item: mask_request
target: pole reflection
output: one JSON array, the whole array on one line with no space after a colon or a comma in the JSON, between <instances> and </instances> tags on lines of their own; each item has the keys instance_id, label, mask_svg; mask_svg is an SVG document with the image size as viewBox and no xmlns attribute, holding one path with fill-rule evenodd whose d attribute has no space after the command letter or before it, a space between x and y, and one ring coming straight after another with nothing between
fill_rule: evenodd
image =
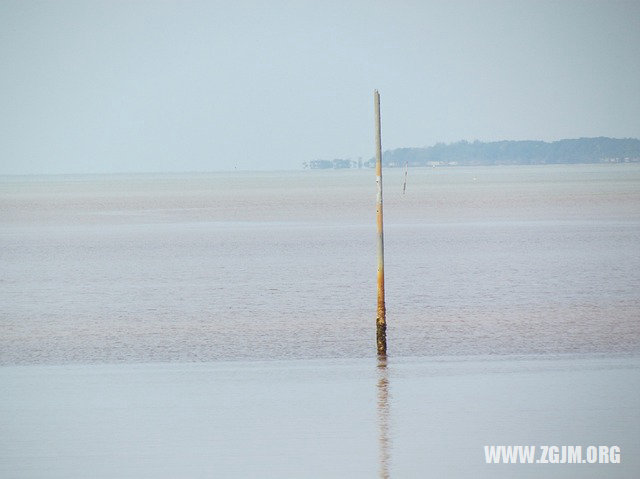
<instances>
[{"instance_id":1,"label":"pole reflection","mask_svg":"<svg viewBox=\"0 0 640 479\"><path fill-rule=\"evenodd\" d=\"M390 415L389 392L389 378L387 366L387 359L386 355L379 355L377 367L377 413L378 417L379 447L379 477L382 479L389 479L390 455L391 446L390 429Z\"/></svg>"}]
</instances>

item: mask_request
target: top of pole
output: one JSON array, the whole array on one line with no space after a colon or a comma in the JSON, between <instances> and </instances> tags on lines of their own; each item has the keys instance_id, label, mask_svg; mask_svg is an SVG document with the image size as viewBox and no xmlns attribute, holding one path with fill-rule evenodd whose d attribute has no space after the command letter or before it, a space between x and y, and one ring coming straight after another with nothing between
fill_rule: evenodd
<instances>
[{"instance_id":1,"label":"top of pole","mask_svg":"<svg viewBox=\"0 0 640 479\"><path fill-rule=\"evenodd\" d=\"M381 126L380 103L380 95L377 89L375 89L374 92L375 124L376 160L376 175L381 177L381 163L382 159L381 142Z\"/></svg>"}]
</instances>

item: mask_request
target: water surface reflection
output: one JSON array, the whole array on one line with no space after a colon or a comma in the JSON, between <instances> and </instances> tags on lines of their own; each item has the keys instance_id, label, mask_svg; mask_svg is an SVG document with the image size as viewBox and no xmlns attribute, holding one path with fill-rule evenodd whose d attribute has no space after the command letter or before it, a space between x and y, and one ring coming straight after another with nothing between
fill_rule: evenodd
<instances>
[{"instance_id":1,"label":"water surface reflection","mask_svg":"<svg viewBox=\"0 0 640 479\"><path fill-rule=\"evenodd\" d=\"M382 479L388 479L390 476L389 472L391 443L390 432L390 415L389 392L389 375L387 367L387 357L384 355L378 356L377 373L377 405L379 444L379 477Z\"/></svg>"}]
</instances>

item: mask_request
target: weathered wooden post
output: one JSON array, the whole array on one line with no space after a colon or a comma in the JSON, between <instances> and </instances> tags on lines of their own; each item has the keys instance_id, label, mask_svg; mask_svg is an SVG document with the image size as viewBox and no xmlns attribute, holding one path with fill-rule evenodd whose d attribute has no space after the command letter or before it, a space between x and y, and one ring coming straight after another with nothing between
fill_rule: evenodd
<instances>
[{"instance_id":1,"label":"weathered wooden post","mask_svg":"<svg viewBox=\"0 0 640 479\"><path fill-rule=\"evenodd\" d=\"M406 187L408 170L408 161L405 161L404 177L403 186L403 195L404 195L406 191Z\"/></svg>"},{"instance_id":2,"label":"weathered wooden post","mask_svg":"<svg viewBox=\"0 0 640 479\"><path fill-rule=\"evenodd\" d=\"M374 89L375 129L376 155L376 172L377 194L376 206L377 220L377 307L376 330L377 352L379 356L385 356L387 347L386 340L386 313L384 289L384 252L383 229L383 210L382 187L382 158L381 135L380 102L380 96L378 91Z\"/></svg>"}]
</instances>

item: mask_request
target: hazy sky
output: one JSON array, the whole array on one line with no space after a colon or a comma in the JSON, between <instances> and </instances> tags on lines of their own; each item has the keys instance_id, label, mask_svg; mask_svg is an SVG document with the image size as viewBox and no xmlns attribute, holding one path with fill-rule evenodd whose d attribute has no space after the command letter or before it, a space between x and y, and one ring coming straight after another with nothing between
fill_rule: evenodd
<instances>
[{"instance_id":1,"label":"hazy sky","mask_svg":"<svg viewBox=\"0 0 640 479\"><path fill-rule=\"evenodd\" d=\"M310 1L0 1L0 173L60 173L300 168L303 160L370 157L374 154L372 91L377 87L382 95L383 149L467 140L536 139L548 140L593 136L640 137L640 1Z\"/></svg>"}]
</instances>

